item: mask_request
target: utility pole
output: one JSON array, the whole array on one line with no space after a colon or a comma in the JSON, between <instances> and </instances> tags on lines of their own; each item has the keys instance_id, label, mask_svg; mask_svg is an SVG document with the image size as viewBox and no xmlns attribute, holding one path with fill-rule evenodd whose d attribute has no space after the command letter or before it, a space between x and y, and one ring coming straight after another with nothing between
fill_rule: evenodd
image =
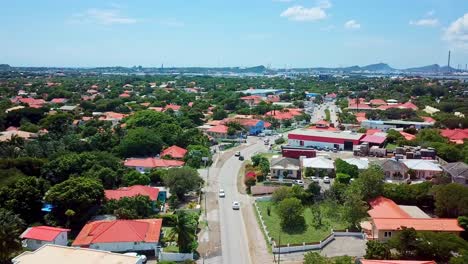
<instances>
[{"instance_id":1,"label":"utility pole","mask_svg":"<svg viewBox=\"0 0 468 264\"><path fill-rule=\"evenodd\" d=\"M278 250L279 248L278 255L278 264L280 264L281 248L281 229L279 232L279 239Z\"/></svg>"}]
</instances>

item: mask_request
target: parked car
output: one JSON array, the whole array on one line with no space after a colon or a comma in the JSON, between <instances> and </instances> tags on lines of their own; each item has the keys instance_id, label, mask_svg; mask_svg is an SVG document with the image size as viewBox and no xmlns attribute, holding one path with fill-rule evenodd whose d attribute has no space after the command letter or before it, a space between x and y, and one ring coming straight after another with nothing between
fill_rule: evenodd
<instances>
[{"instance_id":1,"label":"parked car","mask_svg":"<svg viewBox=\"0 0 468 264\"><path fill-rule=\"evenodd\" d=\"M301 180L293 180L293 184L295 185L304 186L304 182Z\"/></svg>"},{"instance_id":2,"label":"parked car","mask_svg":"<svg viewBox=\"0 0 468 264\"><path fill-rule=\"evenodd\" d=\"M122 254L124 255L138 257L139 257L140 260L142 260L142 263L146 263L147 259L148 258L144 255L140 255L135 252L129 252Z\"/></svg>"},{"instance_id":3,"label":"parked car","mask_svg":"<svg viewBox=\"0 0 468 264\"><path fill-rule=\"evenodd\" d=\"M234 201L232 204L233 211L234 210L239 210L240 208L240 203L238 201Z\"/></svg>"},{"instance_id":4,"label":"parked car","mask_svg":"<svg viewBox=\"0 0 468 264\"><path fill-rule=\"evenodd\" d=\"M337 148L333 148L333 152L336 153L338 152Z\"/></svg>"},{"instance_id":5,"label":"parked car","mask_svg":"<svg viewBox=\"0 0 468 264\"><path fill-rule=\"evenodd\" d=\"M222 189L220 189L219 192L219 196L220 198L224 198L225 196L225 191Z\"/></svg>"},{"instance_id":6,"label":"parked car","mask_svg":"<svg viewBox=\"0 0 468 264\"><path fill-rule=\"evenodd\" d=\"M239 160L242 161L244 160L244 156L239 156Z\"/></svg>"},{"instance_id":7,"label":"parked car","mask_svg":"<svg viewBox=\"0 0 468 264\"><path fill-rule=\"evenodd\" d=\"M324 183L330 183L330 178L327 176L325 176L323 180Z\"/></svg>"},{"instance_id":8,"label":"parked car","mask_svg":"<svg viewBox=\"0 0 468 264\"><path fill-rule=\"evenodd\" d=\"M317 183L319 183L319 178L315 176L312 176L311 178L312 182Z\"/></svg>"},{"instance_id":9,"label":"parked car","mask_svg":"<svg viewBox=\"0 0 468 264\"><path fill-rule=\"evenodd\" d=\"M235 152L235 156L237 157L241 156L241 155L240 151L236 151L238 152Z\"/></svg>"}]
</instances>

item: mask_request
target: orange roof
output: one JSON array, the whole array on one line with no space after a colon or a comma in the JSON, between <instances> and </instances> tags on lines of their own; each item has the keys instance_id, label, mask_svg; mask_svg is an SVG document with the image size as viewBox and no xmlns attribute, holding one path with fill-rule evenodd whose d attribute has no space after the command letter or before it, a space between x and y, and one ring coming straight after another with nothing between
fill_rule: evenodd
<instances>
[{"instance_id":1,"label":"orange roof","mask_svg":"<svg viewBox=\"0 0 468 264\"><path fill-rule=\"evenodd\" d=\"M364 112L356 112L354 115L357 117L364 117L365 118L366 117L366 113Z\"/></svg>"},{"instance_id":2,"label":"orange roof","mask_svg":"<svg viewBox=\"0 0 468 264\"><path fill-rule=\"evenodd\" d=\"M370 201L369 203L372 209L368 211L368 214L373 218L387 218L391 219L400 218L409 218L410 216L393 201L390 199L386 198L382 196L379 196Z\"/></svg>"},{"instance_id":3,"label":"orange roof","mask_svg":"<svg viewBox=\"0 0 468 264\"><path fill-rule=\"evenodd\" d=\"M165 110L170 109L175 110L173 111L178 111L181 107L181 106L173 104L168 104L170 105L166 105Z\"/></svg>"},{"instance_id":4,"label":"orange roof","mask_svg":"<svg viewBox=\"0 0 468 264\"><path fill-rule=\"evenodd\" d=\"M150 168L154 168L161 167L159 168L172 167L179 167L184 165L184 161L172 160L168 160L149 157L151 158L130 158L126 160L125 159L124 165L128 167L137 167Z\"/></svg>"},{"instance_id":5,"label":"orange roof","mask_svg":"<svg viewBox=\"0 0 468 264\"><path fill-rule=\"evenodd\" d=\"M438 264L434 261L423 261L405 260L371 260L361 259L360 262L362 264Z\"/></svg>"},{"instance_id":6,"label":"orange roof","mask_svg":"<svg viewBox=\"0 0 468 264\"><path fill-rule=\"evenodd\" d=\"M162 157L167 156L169 156L173 158L180 159L184 158L184 157L187 152L187 150L183 148L182 148L175 145L172 146L167 148L162 152L160 156Z\"/></svg>"},{"instance_id":7,"label":"orange roof","mask_svg":"<svg viewBox=\"0 0 468 264\"><path fill-rule=\"evenodd\" d=\"M127 93L123 93L118 96L121 98L127 98L131 97L131 95Z\"/></svg>"},{"instance_id":8,"label":"orange roof","mask_svg":"<svg viewBox=\"0 0 468 264\"><path fill-rule=\"evenodd\" d=\"M454 218L454 219L427 218L397 218L399 219L391 218L373 218L373 222L377 229L382 230L400 230L402 226L410 228L413 228L417 231L437 231L456 232L460 232L465 230L458 225L458 220Z\"/></svg>"},{"instance_id":9,"label":"orange roof","mask_svg":"<svg viewBox=\"0 0 468 264\"><path fill-rule=\"evenodd\" d=\"M375 105L385 105L387 104L384 100L380 99L373 99L369 101L370 104Z\"/></svg>"},{"instance_id":10,"label":"orange roof","mask_svg":"<svg viewBox=\"0 0 468 264\"><path fill-rule=\"evenodd\" d=\"M442 136L447 138L450 140L455 140L453 141L459 140L463 140L467 138L468 138L468 129L444 129L440 131L440 132Z\"/></svg>"},{"instance_id":11,"label":"orange roof","mask_svg":"<svg viewBox=\"0 0 468 264\"><path fill-rule=\"evenodd\" d=\"M118 200L124 197L133 197L139 195L148 196L152 201L157 200L159 192L158 188L140 185L136 185L128 187L123 187L116 190L105 190L105 197L109 200L113 199Z\"/></svg>"},{"instance_id":12,"label":"orange roof","mask_svg":"<svg viewBox=\"0 0 468 264\"><path fill-rule=\"evenodd\" d=\"M382 130L378 129L368 129L367 131L366 129L366 134L368 135L372 135L379 132L382 132Z\"/></svg>"},{"instance_id":13,"label":"orange roof","mask_svg":"<svg viewBox=\"0 0 468 264\"><path fill-rule=\"evenodd\" d=\"M147 109L153 110L159 112L161 112L165 109L162 107L150 107Z\"/></svg>"},{"instance_id":14,"label":"orange roof","mask_svg":"<svg viewBox=\"0 0 468 264\"><path fill-rule=\"evenodd\" d=\"M211 128L206 131L208 132L224 134L227 134L228 130L228 127L224 125L216 125L218 126L211 127Z\"/></svg>"},{"instance_id":15,"label":"orange roof","mask_svg":"<svg viewBox=\"0 0 468 264\"><path fill-rule=\"evenodd\" d=\"M437 121L431 117L422 117L423 120L428 123L434 123Z\"/></svg>"},{"instance_id":16,"label":"orange roof","mask_svg":"<svg viewBox=\"0 0 468 264\"><path fill-rule=\"evenodd\" d=\"M407 140L410 141L410 140L414 140L416 137L417 136L401 131L398 132Z\"/></svg>"},{"instance_id":17,"label":"orange roof","mask_svg":"<svg viewBox=\"0 0 468 264\"><path fill-rule=\"evenodd\" d=\"M266 113L265 116L270 116L274 118L275 119L282 120L293 119L294 117L302 114L302 109L293 108L291 109L277 110L273 110Z\"/></svg>"},{"instance_id":18,"label":"orange roof","mask_svg":"<svg viewBox=\"0 0 468 264\"><path fill-rule=\"evenodd\" d=\"M162 223L162 219L139 219L135 220L111 220L113 221L106 220L90 222L84 226L71 246L88 246L95 243L132 242L138 242L155 243L159 241Z\"/></svg>"},{"instance_id":19,"label":"orange roof","mask_svg":"<svg viewBox=\"0 0 468 264\"><path fill-rule=\"evenodd\" d=\"M324 120L320 120L314 124L318 125L316 124L321 125L327 125L327 127L330 123Z\"/></svg>"}]
</instances>

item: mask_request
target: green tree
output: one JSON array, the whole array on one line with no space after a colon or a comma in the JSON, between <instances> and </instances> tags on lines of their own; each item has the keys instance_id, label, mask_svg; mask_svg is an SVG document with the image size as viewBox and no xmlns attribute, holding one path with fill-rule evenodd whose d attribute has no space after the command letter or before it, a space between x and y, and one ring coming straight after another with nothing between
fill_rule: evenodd
<instances>
[{"instance_id":1,"label":"green tree","mask_svg":"<svg viewBox=\"0 0 468 264\"><path fill-rule=\"evenodd\" d=\"M102 185L98 180L82 177L73 177L63 182L55 185L51 187L45 196L45 201L55 206L54 207L50 216L56 225L65 225L67 220L65 213L68 209L70 209L77 213L70 223L72 227L76 227L88 220L93 211L92 208L99 205L104 197L104 190Z\"/></svg>"},{"instance_id":2,"label":"green tree","mask_svg":"<svg viewBox=\"0 0 468 264\"><path fill-rule=\"evenodd\" d=\"M157 131L152 129L144 128L136 128L128 131L121 141L119 147L120 152L122 156L126 157L145 156L153 156L160 153L162 148L163 143Z\"/></svg>"},{"instance_id":3,"label":"green tree","mask_svg":"<svg viewBox=\"0 0 468 264\"><path fill-rule=\"evenodd\" d=\"M131 170L129 171L123 175L122 179L122 183L124 186L143 185L147 185L151 182L150 178L147 174L138 172L139 171L133 170Z\"/></svg>"},{"instance_id":4,"label":"green tree","mask_svg":"<svg viewBox=\"0 0 468 264\"><path fill-rule=\"evenodd\" d=\"M183 201L187 192L194 191L199 191L203 183L203 179L199 175L199 174L195 169L188 167L183 167L181 168L172 168L168 170L166 175L163 176L163 181L168 188L169 186L171 194L176 196L181 201Z\"/></svg>"},{"instance_id":5,"label":"green tree","mask_svg":"<svg viewBox=\"0 0 468 264\"><path fill-rule=\"evenodd\" d=\"M209 158L208 159L206 163L206 165L209 165L211 161L212 156L211 152L209 148L203 145L189 145L187 149L187 153L184 159L186 165L195 168L200 168L203 164L204 166L206 161L203 161L203 157Z\"/></svg>"},{"instance_id":6,"label":"green tree","mask_svg":"<svg viewBox=\"0 0 468 264\"><path fill-rule=\"evenodd\" d=\"M337 173L336 176L336 180L339 182L344 184L348 184L350 182L351 178L351 176L347 174L343 173Z\"/></svg>"},{"instance_id":7,"label":"green tree","mask_svg":"<svg viewBox=\"0 0 468 264\"><path fill-rule=\"evenodd\" d=\"M390 239L389 243L393 248L397 249L400 254L402 257L402 259L408 259L414 256L414 252L419 245L418 244L419 242L415 239L417 238L417 234L414 228L409 228L403 227L402 226L401 231L397 232L395 236L391 239Z\"/></svg>"},{"instance_id":8,"label":"green tree","mask_svg":"<svg viewBox=\"0 0 468 264\"><path fill-rule=\"evenodd\" d=\"M5 264L9 263L14 254L22 249L21 241L20 237L19 237L24 230L25 225L22 219L18 216L7 210L0 208L0 263Z\"/></svg>"},{"instance_id":9,"label":"green tree","mask_svg":"<svg viewBox=\"0 0 468 264\"><path fill-rule=\"evenodd\" d=\"M369 240L366 244L366 253L364 257L366 259L371 259L382 260L389 259L391 255L389 246L385 243L373 240Z\"/></svg>"},{"instance_id":10,"label":"green tree","mask_svg":"<svg viewBox=\"0 0 468 264\"><path fill-rule=\"evenodd\" d=\"M221 120L228 117L228 113L225 111L224 110L224 109L223 109L218 108L214 109L212 117L215 120Z\"/></svg>"},{"instance_id":11,"label":"green tree","mask_svg":"<svg viewBox=\"0 0 468 264\"><path fill-rule=\"evenodd\" d=\"M28 224L29 224L43 220L41 216L42 200L49 187L48 182L43 179L34 177L24 177L19 179L12 184L0 189L0 203L1 207L9 210L16 214L18 214L21 219L26 219Z\"/></svg>"},{"instance_id":12,"label":"green tree","mask_svg":"<svg viewBox=\"0 0 468 264\"><path fill-rule=\"evenodd\" d=\"M341 159L337 159L335 162L336 169L336 173L343 173L348 175L352 178L357 178L359 174L358 166L350 164L347 162Z\"/></svg>"},{"instance_id":13,"label":"green tree","mask_svg":"<svg viewBox=\"0 0 468 264\"><path fill-rule=\"evenodd\" d=\"M58 113L53 115L49 115L40 121L40 125L45 128L50 132L55 134L62 135L66 133L70 127L72 123L72 117L70 114L64 113Z\"/></svg>"},{"instance_id":14,"label":"green tree","mask_svg":"<svg viewBox=\"0 0 468 264\"><path fill-rule=\"evenodd\" d=\"M346 192L346 199L344 205L344 218L349 224L352 229L358 229L360 221L367 216L367 203L363 201L363 196L359 192L354 190L354 188L349 188Z\"/></svg>"},{"instance_id":15,"label":"green tree","mask_svg":"<svg viewBox=\"0 0 468 264\"><path fill-rule=\"evenodd\" d=\"M333 264L333 262L325 257L321 256L319 253L315 252L309 252L304 255L304 264Z\"/></svg>"},{"instance_id":16,"label":"green tree","mask_svg":"<svg viewBox=\"0 0 468 264\"><path fill-rule=\"evenodd\" d=\"M353 187L355 191L359 192L362 196L363 200L367 201L368 200L376 197L382 195L383 191L384 183L384 173L379 167L375 166L371 166L371 167L361 172L356 180L352 182L351 187Z\"/></svg>"},{"instance_id":17,"label":"green tree","mask_svg":"<svg viewBox=\"0 0 468 264\"><path fill-rule=\"evenodd\" d=\"M161 124L168 124L175 123L175 119L166 113L158 112L151 110L145 110L141 111L138 111L128 118L126 122L128 128L131 129L141 127L152 129L158 128Z\"/></svg>"},{"instance_id":18,"label":"green tree","mask_svg":"<svg viewBox=\"0 0 468 264\"><path fill-rule=\"evenodd\" d=\"M300 200L294 197L291 198L287 198L277 204L277 208L278 214L280 218L280 222L282 229L287 231L294 230L305 229L305 220L303 215L304 213L304 208L302 205Z\"/></svg>"},{"instance_id":19,"label":"green tree","mask_svg":"<svg viewBox=\"0 0 468 264\"><path fill-rule=\"evenodd\" d=\"M196 235L197 221L195 217L189 214L184 211L178 211L174 220L174 225L171 230L169 234L169 238L175 239L177 236L177 243L179 248L179 252L184 253L189 253L193 252L196 248Z\"/></svg>"},{"instance_id":20,"label":"green tree","mask_svg":"<svg viewBox=\"0 0 468 264\"><path fill-rule=\"evenodd\" d=\"M112 214L116 214L118 219L140 219L149 217L153 213L152 202L148 196L137 195L133 197L124 197L118 200L114 200L114 199L106 201L103 207L105 213Z\"/></svg>"},{"instance_id":21,"label":"green tree","mask_svg":"<svg viewBox=\"0 0 468 264\"><path fill-rule=\"evenodd\" d=\"M435 206L435 210L436 214L440 217L455 217L468 215L468 187L462 185L457 183L452 183L445 185L440 185L434 186Z\"/></svg>"},{"instance_id":22,"label":"green tree","mask_svg":"<svg viewBox=\"0 0 468 264\"><path fill-rule=\"evenodd\" d=\"M284 199L292 197L292 195L291 188L286 186L281 186L274 191L272 195L272 201L278 203L284 200Z\"/></svg>"}]
</instances>

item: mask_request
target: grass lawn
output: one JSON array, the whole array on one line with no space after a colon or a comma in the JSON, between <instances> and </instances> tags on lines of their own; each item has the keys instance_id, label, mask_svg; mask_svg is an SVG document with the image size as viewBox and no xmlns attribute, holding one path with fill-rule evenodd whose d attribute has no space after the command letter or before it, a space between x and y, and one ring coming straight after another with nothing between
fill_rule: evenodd
<instances>
[{"instance_id":1,"label":"grass lawn","mask_svg":"<svg viewBox=\"0 0 468 264\"><path fill-rule=\"evenodd\" d=\"M342 230L346 228L347 224L339 219L341 218L340 214L341 210L340 205L328 203L323 203L319 205L322 217L322 224L319 228L315 228L313 222L314 222L312 212L310 207L306 207L304 214L304 216L306 223L306 229L301 233L287 233L283 231L281 233L281 244L284 245L289 244L301 244L304 242L308 243L313 242L318 242L326 238L331 233L331 229ZM274 207L274 203L270 201L257 202L257 203L266 225L269 232L275 241L278 241L278 237L280 229L280 220ZM267 216L267 207L271 206L271 215Z\"/></svg>"},{"instance_id":2,"label":"grass lawn","mask_svg":"<svg viewBox=\"0 0 468 264\"><path fill-rule=\"evenodd\" d=\"M395 144L388 143L390 144L387 144L385 148L388 150L396 150L394 149L398 146Z\"/></svg>"},{"instance_id":3,"label":"grass lawn","mask_svg":"<svg viewBox=\"0 0 468 264\"><path fill-rule=\"evenodd\" d=\"M274 156L279 157L281 157L281 153L259 153L259 155L266 158L271 161L271 160Z\"/></svg>"},{"instance_id":4,"label":"grass lawn","mask_svg":"<svg viewBox=\"0 0 468 264\"><path fill-rule=\"evenodd\" d=\"M178 253L179 251L179 250L178 246L174 245L170 245L164 248L164 252L169 253Z\"/></svg>"}]
</instances>

